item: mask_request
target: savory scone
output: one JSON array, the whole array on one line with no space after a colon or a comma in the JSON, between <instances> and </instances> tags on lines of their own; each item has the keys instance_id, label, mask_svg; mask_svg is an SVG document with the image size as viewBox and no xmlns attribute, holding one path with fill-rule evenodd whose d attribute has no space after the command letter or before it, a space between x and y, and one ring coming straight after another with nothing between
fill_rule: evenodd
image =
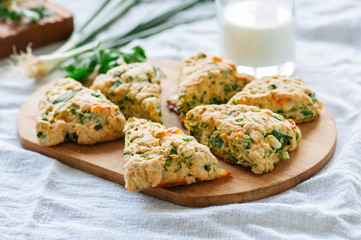
<instances>
[{"instance_id":1,"label":"savory scone","mask_svg":"<svg viewBox=\"0 0 361 240\"><path fill-rule=\"evenodd\" d=\"M63 142L68 139L81 144L92 144L114 140L123 136L123 130L126 121L118 106L109 101L103 94L98 91L94 91L83 86L78 82L69 78L64 78L56 81L54 85L46 92L45 96L39 103L39 114L36 119L36 130L39 141L46 146L52 146Z\"/></svg>"},{"instance_id":2,"label":"savory scone","mask_svg":"<svg viewBox=\"0 0 361 240\"><path fill-rule=\"evenodd\" d=\"M199 143L191 136L185 135L179 128L172 128L168 129L161 124L152 122L148 120L135 118L129 118L124 129L125 137L125 146L123 155L125 186L129 191L138 191L152 187L166 187L189 184L199 181L211 180L219 176L224 176L228 175L227 170L219 169L217 159L213 156L208 147Z\"/></svg>"},{"instance_id":3,"label":"savory scone","mask_svg":"<svg viewBox=\"0 0 361 240\"><path fill-rule=\"evenodd\" d=\"M180 115L180 119L183 123L184 118L188 111L201 104L220 104L225 103L235 94L244 88L244 86L254 79L253 77L246 74L238 74L236 68L236 63L230 60L220 58L215 56L199 53L198 55L187 58L182 62L179 77L179 85L177 91L177 99L170 100L169 103L175 105ZM171 101L176 101L175 104Z\"/></svg>"},{"instance_id":4,"label":"savory scone","mask_svg":"<svg viewBox=\"0 0 361 240\"><path fill-rule=\"evenodd\" d=\"M244 166L250 166L253 172L257 174L272 171L275 165L281 158L288 159L289 157L288 151L294 150L299 144L301 137L300 129L296 126L293 120L285 120L282 116L267 109L260 109L253 106L223 104L225 105L205 105L199 106L188 112L186 116L185 125L192 135L201 143L209 146L212 152L222 158L224 161L235 164L240 164Z\"/></svg>"},{"instance_id":5,"label":"savory scone","mask_svg":"<svg viewBox=\"0 0 361 240\"><path fill-rule=\"evenodd\" d=\"M299 78L291 78L283 76L267 76L255 81L253 81L249 84L240 92L235 95L230 99L229 104L240 104L251 105L271 110L279 114L288 119L293 119L296 123L307 122L318 118L322 109L322 103L316 98L316 94Z\"/></svg>"},{"instance_id":6,"label":"savory scone","mask_svg":"<svg viewBox=\"0 0 361 240\"><path fill-rule=\"evenodd\" d=\"M97 76L90 89L100 90L107 98L120 107L120 109L124 114L126 118L133 117L145 118L157 122L161 122L161 103L160 94L161 90L160 85L160 77L155 73L155 68L148 63L132 63L119 66L109 70L106 74L101 74Z\"/></svg>"}]
</instances>

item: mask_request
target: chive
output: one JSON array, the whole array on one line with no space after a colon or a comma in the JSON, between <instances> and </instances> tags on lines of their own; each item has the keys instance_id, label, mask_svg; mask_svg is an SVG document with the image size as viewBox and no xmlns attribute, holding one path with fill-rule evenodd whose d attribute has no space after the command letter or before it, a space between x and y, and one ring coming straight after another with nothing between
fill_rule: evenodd
<instances>
[{"instance_id":1,"label":"chive","mask_svg":"<svg viewBox=\"0 0 361 240\"><path fill-rule=\"evenodd\" d=\"M114 88L118 88L122 83L123 85L123 82L119 80L116 80L111 87Z\"/></svg>"},{"instance_id":2,"label":"chive","mask_svg":"<svg viewBox=\"0 0 361 240\"><path fill-rule=\"evenodd\" d=\"M238 111L235 110L233 110L227 114L228 116L232 115Z\"/></svg>"},{"instance_id":3,"label":"chive","mask_svg":"<svg viewBox=\"0 0 361 240\"><path fill-rule=\"evenodd\" d=\"M123 152L123 156L129 155L134 156L134 153L130 152Z\"/></svg>"},{"instance_id":4,"label":"chive","mask_svg":"<svg viewBox=\"0 0 361 240\"><path fill-rule=\"evenodd\" d=\"M312 100L312 104L315 104L317 101L316 94L313 92L308 95L311 99Z\"/></svg>"},{"instance_id":5,"label":"chive","mask_svg":"<svg viewBox=\"0 0 361 240\"><path fill-rule=\"evenodd\" d=\"M192 141L190 139L186 138L182 140L186 142Z\"/></svg>"},{"instance_id":6,"label":"chive","mask_svg":"<svg viewBox=\"0 0 361 240\"><path fill-rule=\"evenodd\" d=\"M93 128L98 131L99 130L103 128L104 127L100 124L97 125Z\"/></svg>"},{"instance_id":7,"label":"chive","mask_svg":"<svg viewBox=\"0 0 361 240\"><path fill-rule=\"evenodd\" d=\"M312 113L309 109L305 108L301 111L302 115L306 118L304 119L312 119L314 115L313 112Z\"/></svg>"},{"instance_id":8,"label":"chive","mask_svg":"<svg viewBox=\"0 0 361 240\"><path fill-rule=\"evenodd\" d=\"M43 132L39 131L38 133L37 131L37 137L41 139L44 139L45 138L45 134L44 136Z\"/></svg>"},{"instance_id":9,"label":"chive","mask_svg":"<svg viewBox=\"0 0 361 240\"><path fill-rule=\"evenodd\" d=\"M81 91L84 88L79 88L77 89L73 89L69 90L66 92L62 94L56 99L51 102L52 104L56 104L62 102L66 102L70 100L76 93Z\"/></svg>"},{"instance_id":10,"label":"chive","mask_svg":"<svg viewBox=\"0 0 361 240\"><path fill-rule=\"evenodd\" d=\"M166 160L163 167L165 171L168 171L168 167L170 166L172 162L172 159L169 155L166 159Z\"/></svg>"},{"instance_id":11,"label":"chive","mask_svg":"<svg viewBox=\"0 0 361 240\"><path fill-rule=\"evenodd\" d=\"M174 171L174 172L178 172L182 167L182 162L180 161L178 161L178 166Z\"/></svg>"},{"instance_id":12,"label":"chive","mask_svg":"<svg viewBox=\"0 0 361 240\"><path fill-rule=\"evenodd\" d=\"M284 159L290 159L289 153L286 151L285 151L278 149L278 152L279 156L283 158Z\"/></svg>"},{"instance_id":13,"label":"chive","mask_svg":"<svg viewBox=\"0 0 361 240\"><path fill-rule=\"evenodd\" d=\"M102 95L101 94L97 93L91 93L91 96L93 96L97 98L98 98Z\"/></svg>"},{"instance_id":14,"label":"chive","mask_svg":"<svg viewBox=\"0 0 361 240\"><path fill-rule=\"evenodd\" d=\"M15 60L18 61L18 66L27 77L38 77L45 72L48 73L55 69L62 63L76 56L80 56L84 54L91 53L96 49L107 49L116 47L120 47L134 40L152 35L178 25L187 23L207 18L213 17L215 13L210 13L194 16L186 14L182 19L176 18L169 20L176 14L190 7L199 2L199 0L188 0L180 1L167 9L161 8L161 10L155 13L154 17L149 18L126 31L121 32L100 42L96 41L90 42L97 34L108 26L127 11L130 7L141 2L137 0L117 1L119 0L105 0L103 4L95 11L84 25L74 31L72 35L61 48L50 54L38 56L31 55L30 49L27 54L21 54L15 57ZM78 72L85 71L78 76L84 78L90 71L86 67L81 69L76 69ZM97 65L97 60L94 64ZM109 61L113 63L116 61Z\"/></svg>"},{"instance_id":15,"label":"chive","mask_svg":"<svg viewBox=\"0 0 361 240\"><path fill-rule=\"evenodd\" d=\"M117 71L113 74L113 78L120 78L121 76L125 71L123 70L121 71ZM117 81L119 81L118 79Z\"/></svg>"},{"instance_id":16,"label":"chive","mask_svg":"<svg viewBox=\"0 0 361 240\"><path fill-rule=\"evenodd\" d=\"M173 148L171 149L169 154L172 155L176 155L177 153L177 151Z\"/></svg>"},{"instance_id":17,"label":"chive","mask_svg":"<svg viewBox=\"0 0 361 240\"><path fill-rule=\"evenodd\" d=\"M48 121L48 113L43 114L41 116L41 120L44 121Z\"/></svg>"},{"instance_id":18,"label":"chive","mask_svg":"<svg viewBox=\"0 0 361 240\"><path fill-rule=\"evenodd\" d=\"M265 134L264 138L265 137L267 137L268 135L272 135L283 145L281 146L288 145L290 144L290 140L293 138L289 136L281 133L276 130L272 130L272 132L270 133Z\"/></svg>"},{"instance_id":19,"label":"chive","mask_svg":"<svg viewBox=\"0 0 361 240\"><path fill-rule=\"evenodd\" d=\"M210 171L211 168L211 164L209 162L207 165L206 163L203 167L205 171Z\"/></svg>"},{"instance_id":20,"label":"chive","mask_svg":"<svg viewBox=\"0 0 361 240\"><path fill-rule=\"evenodd\" d=\"M74 115L76 115L76 112L81 108L73 107L71 109L71 113Z\"/></svg>"},{"instance_id":21,"label":"chive","mask_svg":"<svg viewBox=\"0 0 361 240\"><path fill-rule=\"evenodd\" d=\"M273 115L271 116L280 121L284 121L285 120L280 117L276 115Z\"/></svg>"},{"instance_id":22,"label":"chive","mask_svg":"<svg viewBox=\"0 0 361 240\"><path fill-rule=\"evenodd\" d=\"M220 148L223 146L224 142L218 135L216 138L210 140L210 144L214 146L218 146Z\"/></svg>"},{"instance_id":23,"label":"chive","mask_svg":"<svg viewBox=\"0 0 361 240\"><path fill-rule=\"evenodd\" d=\"M274 84L270 84L269 86L268 84L268 88L275 89L278 87Z\"/></svg>"}]
</instances>

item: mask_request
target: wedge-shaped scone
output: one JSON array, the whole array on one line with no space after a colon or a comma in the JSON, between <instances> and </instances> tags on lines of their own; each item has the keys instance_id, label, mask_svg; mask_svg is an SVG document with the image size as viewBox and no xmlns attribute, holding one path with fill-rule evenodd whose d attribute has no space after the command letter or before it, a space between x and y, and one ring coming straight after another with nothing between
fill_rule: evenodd
<instances>
[{"instance_id":1,"label":"wedge-shaped scone","mask_svg":"<svg viewBox=\"0 0 361 240\"><path fill-rule=\"evenodd\" d=\"M161 122L161 103L160 94L161 90L160 85L160 77L155 72L155 68L148 63L133 63L119 66L109 70L106 74L99 75L92 84L91 89L100 90L107 98L120 107L120 109L124 114L126 118L133 117L145 118L157 122Z\"/></svg>"},{"instance_id":2,"label":"wedge-shaped scone","mask_svg":"<svg viewBox=\"0 0 361 240\"><path fill-rule=\"evenodd\" d=\"M295 124L293 120L286 120L280 115L266 109L260 109L254 106L238 105L228 105L207 105L199 106L188 112L186 116L185 125L200 143L208 145L212 152L222 158L227 162L235 164L240 164L244 166L250 166L253 172L257 174L272 171L275 165L281 158L288 159L289 157L288 151L294 150L297 146L301 138L301 133L299 129Z\"/></svg>"},{"instance_id":3,"label":"wedge-shaped scone","mask_svg":"<svg viewBox=\"0 0 361 240\"><path fill-rule=\"evenodd\" d=\"M272 110L272 111L280 114L287 119L293 119L296 123L307 122L318 118L322 109L322 103L316 98L316 94L299 78L290 78L282 76L270 76L268 77L264 77L249 84L240 92L233 96L229 102L229 104L241 104L257 106L258 107Z\"/></svg>"},{"instance_id":4,"label":"wedge-shaped scone","mask_svg":"<svg viewBox=\"0 0 361 240\"><path fill-rule=\"evenodd\" d=\"M236 70L236 63L230 60L224 59L202 53L197 54L199 55L187 58L182 63L179 78L179 85L177 91L176 107L180 114L180 119L182 123L187 112L197 106L203 104L220 104L225 103L235 94L244 88L252 79L254 78L246 74L238 74Z\"/></svg>"},{"instance_id":5,"label":"wedge-shaped scone","mask_svg":"<svg viewBox=\"0 0 361 240\"><path fill-rule=\"evenodd\" d=\"M69 78L57 80L55 83L46 93L44 98L39 103L39 114L36 119L36 130L38 139L43 145L48 146L55 145L63 142L67 139L71 140L80 144L92 144L114 140L123 136L123 131L125 123L125 118L119 110L119 107L115 105L107 99L98 91L94 91L83 86L78 82Z\"/></svg>"},{"instance_id":6,"label":"wedge-shaped scone","mask_svg":"<svg viewBox=\"0 0 361 240\"><path fill-rule=\"evenodd\" d=\"M138 191L152 187L166 187L189 184L199 181L211 180L219 176L226 176L228 172L218 167L218 162L207 147L199 143L191 136L185 135L179 128L172 128L168 129L163 125L143 119L133 118L129 118L124 129L125 135L125 148L123 153L125 186L129 191Z\"/></svg>"}]
</instances>

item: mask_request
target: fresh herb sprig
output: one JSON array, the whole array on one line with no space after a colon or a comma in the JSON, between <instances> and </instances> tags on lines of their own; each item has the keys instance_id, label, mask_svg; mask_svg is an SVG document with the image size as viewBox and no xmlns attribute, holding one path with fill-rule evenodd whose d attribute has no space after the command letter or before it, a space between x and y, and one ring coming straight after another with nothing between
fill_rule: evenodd
<instances>
[{"instance_id":1,"label":"fresh herb sprig","mask_svg":"<svg viewBox=\"0 0 361 240\"><path fill-rule=\"evenodd\" d=\"M13 0L12 2L11 0L11 8L7 7L7 4L3 2L0 2L0 21L10 20L15 21L17 21L25 17L32 20L33 22L37 23L43 18L53 15L53 12L45 7L45 6L41 4L35 7L27 9L28 8L21 8L17 5L17 1Z\"/></svg>"},{"instance_id":2,"label":"fresh herb sprig","mask_svg":"<svg viewBox=\"0 0 361 240\"><path fill-rule=\"evenodd\" d=\"M108 50L110 49L119 48L136 39L147 37L178 25L184 24L209 18L215 15L213 12L194 16L190 15L186 15L180 19L174 17L179 12L184 11L196 4L210 0L183 0L172 3L170 7L156 11L152 15L136 24L128 30L116 34L100 41L91 41L97 34L108 26L125 13L133 6L140 3L140 0L105 0L100 6L83 25L75 30L70 38L66 41L64 45L51 54L36 56L32 54L31 48L28 48L26 53L22 53L12 56L16 63L13 69L17 72L31 78L36 78L48 73L56 69L63 63L73 58L78 59L83 59L81 65L89 65L91 70L98 69L93 68L95 56L99 56L99 52L107 55L106 59L110 60L112 64L115 60L108 56L119 55L115 50ZM79 71L78 74L80 78L84 77L90 72L85 69L79 70L81 67L69 67L69 70Z\"/></svg>"},{"instance_id":3,"label":"fresh herb sprig","mask_svg":"<svg viewBox=\"0 0 361 240\"><path fill-rule=\"evenodd\" d=\"M146 55L144 51L140 46L135 46L132 53L124 53L117 49L102 49L98 48L94 50L87 52L77 56L64 64L61 68L70 74L66 77L69 77L82 82L85 80L97 69L97 73L106 73L110 69L125 63L143 62L147 59Z\"/></svg>"}]
</instances>

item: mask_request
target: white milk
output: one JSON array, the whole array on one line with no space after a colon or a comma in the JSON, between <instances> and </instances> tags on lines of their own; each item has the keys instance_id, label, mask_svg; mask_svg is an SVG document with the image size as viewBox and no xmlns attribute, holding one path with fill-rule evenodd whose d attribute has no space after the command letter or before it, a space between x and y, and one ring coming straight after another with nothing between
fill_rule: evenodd
<instances>
[{"instance_id":1,"label":"white milk","mask_svg":"<svg viewBox=\"0 0 361 240\"><path fill-rule=\"evenodd\" d=\"M223 42L224 54L229 58L244 66L261 67L272 66L292 61L294 61L296 28L294 18L292 15L292 10L278 1L270 0L234 0L227 4L220 15L221 37Z\"/></svg>"}]
</instances>

